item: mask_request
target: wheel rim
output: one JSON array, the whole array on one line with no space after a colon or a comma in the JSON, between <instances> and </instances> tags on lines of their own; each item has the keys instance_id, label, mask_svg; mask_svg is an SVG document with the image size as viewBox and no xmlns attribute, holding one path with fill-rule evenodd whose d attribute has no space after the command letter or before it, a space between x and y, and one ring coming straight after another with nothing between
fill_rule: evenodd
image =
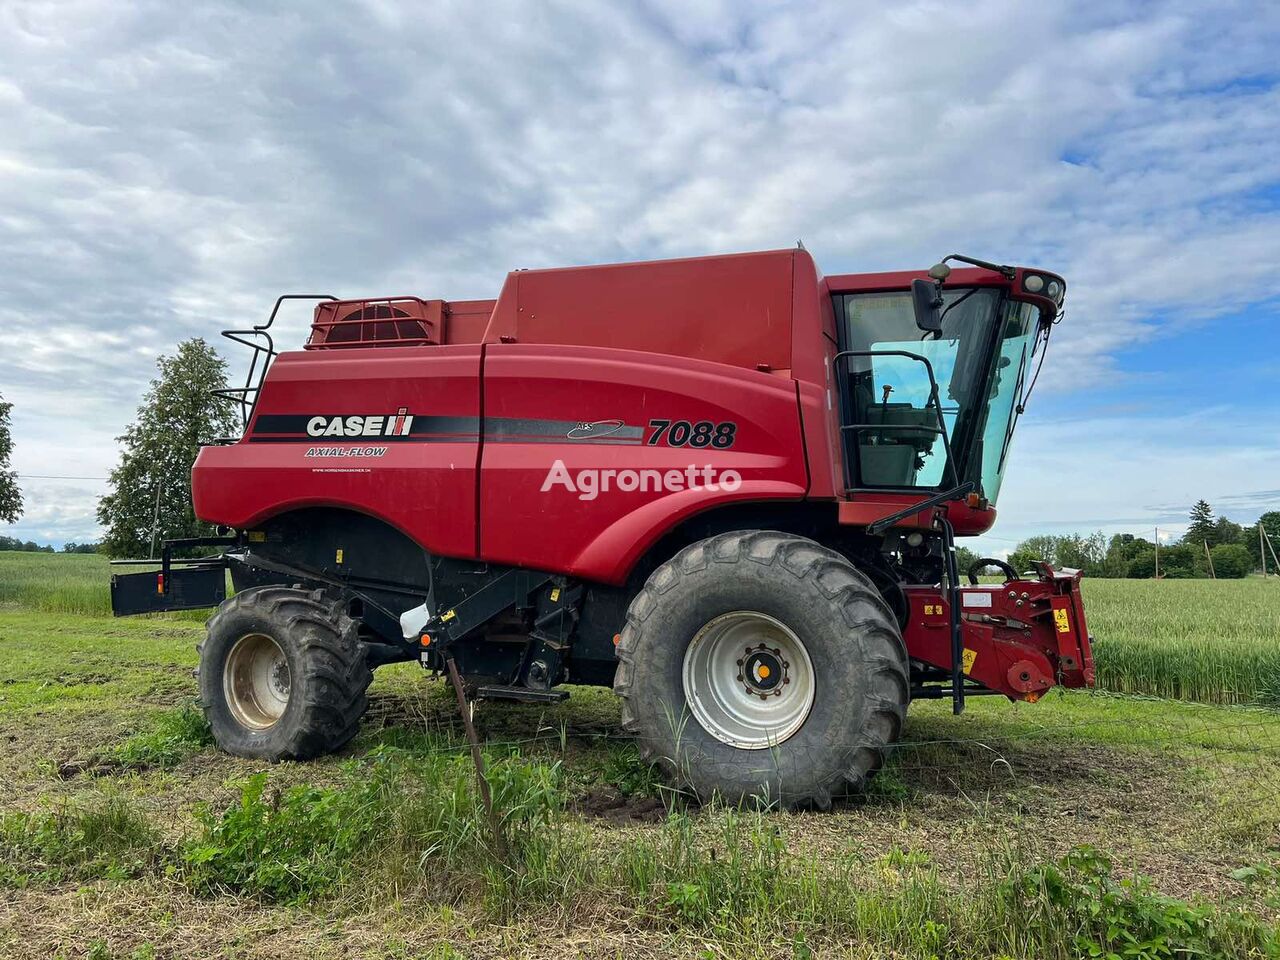
<instances>
[{"instance_id":1,"label":"wheel rim","mask_svg":"<svg viewBox=\"0 0 1280 960\"><path fill-rule=\"evenodd\" d=\"M234 718L244 727L259 730L271 727L281 718L289 702L291 676L287 660L281 647L271 638L262 634L248 634L236 641L228 655L223 675L225 700Z\"/></svg>"},{"instance_id":2,"label":"wheel rim","mask_svg":"<svg viewBox=\"0 0 1280 960\"><path fill-rule=\"evenodd\" d=\"M815 701L815 679L812 664L804 645L792 630L773 617L754 611L734 611L715 618L701 628L687 647L683 667L683 687L691 713L707 732L723 742L742 749L763 749L785 742L802 727Z\"/></svg>"}]
</instances>

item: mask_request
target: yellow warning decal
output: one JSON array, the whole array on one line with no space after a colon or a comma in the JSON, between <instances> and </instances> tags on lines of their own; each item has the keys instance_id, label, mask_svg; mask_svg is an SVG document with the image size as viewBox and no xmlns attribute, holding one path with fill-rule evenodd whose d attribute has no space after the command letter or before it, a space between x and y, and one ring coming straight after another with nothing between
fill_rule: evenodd
<instances>
[{"instance_id":1,"label":"yellow warning decal","mask_svg":"<svg viewBox=\"0 0 1280 960\"><path fill-rule=\"evenodd\" d=\"M969 648L964 648L962 656L962 661L963 671L965 675L969 675L977 658L977 651Z\"/></svg>"},{"instance_id":2,"label":"yellow warning decal","mask_svg":"<svg viewBox=\"0 0 1280 960\"><path fill-rule=\"evenodd\" d=\"M342 564L343 562L344 553L343 549L339 548L336 551L336 564Z\"/></svg>"},{"instance_id":3,"label":"yellow warning decal","mask_svg":"<svg viewBox=\"0 0 1280 960\"><path fill-rule=\"evenodd\" d=\"M441 616L441 622L446 622L456 617L456 610L450 610Z\"/></svg>"},{"instance_id":4,"label":"yellow warning decal","mask_svg":"<svg viewBox=\"0 0 1280 960\"><path fill-rule=\"evenodd\" d=\"M550 600L554 602L558 601L560 596L560 588L556 587L551 590L550 595Z\"/></svg>"},{"instance_id":5,"label":"yellow warning decal","mask_svg":"<svg viewBox=\"0 0 1280 960\"><path fill-rule=\"evenodd\" d=\"M1071 629L1068 613L1065 608L1054 609L1054 618L1056 625L1057 633L1069 633Z\"/></svg>"},{"instance_id":6,"label":"yellow warning decal","mask_svg":"<svg viewBox=\"0 0 1280 960\"><path fill-rule=\"evenodd\" d=\"M266 535L265 531L249 531L246 536L250 542L266 542Z\"/></svg>"}]
</instances>

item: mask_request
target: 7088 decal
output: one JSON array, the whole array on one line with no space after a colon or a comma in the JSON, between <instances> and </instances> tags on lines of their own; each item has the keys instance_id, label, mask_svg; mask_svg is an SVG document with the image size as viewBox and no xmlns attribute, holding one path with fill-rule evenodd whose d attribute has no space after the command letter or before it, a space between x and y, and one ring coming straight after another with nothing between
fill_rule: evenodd
<instances>
[{"instance_id":1,"label":"7088 decal","mask_svg":"<svg viewBox=\"0 0 1280 960\"><path fill-rule=\"evenodd\" d=\"M670 420L654 419L649 421L649 427L653 431L646 440L647 445L667 445L673 447L683 447L728 449L734 444L737 427L735 422L729 421L714 423L706 420L693 422L685 420Z\"/></svg>"}]
</instances>

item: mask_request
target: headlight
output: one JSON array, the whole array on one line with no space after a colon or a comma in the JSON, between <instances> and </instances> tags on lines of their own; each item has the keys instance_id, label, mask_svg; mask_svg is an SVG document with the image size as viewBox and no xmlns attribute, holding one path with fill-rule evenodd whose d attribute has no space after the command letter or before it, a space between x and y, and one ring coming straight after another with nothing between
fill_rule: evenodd
<instances>
[{"instance_id":1,"label":"headlight","mask_svg":"<svg viewBox=\"0 0 1280 960\"><path fill-rule=\"evenodd\" d=\"M1023 284L1025 290L1032 293L1039 293L1045 288L1045 278L1041 276L1032 274L1025 276Z\"/></svg>"},{"instance_id":2,"label":"headlight","mask_svg":"<svg viewBox=\"0 0 1280 960\"><path fill-rule=\"evenodd\" d=\"M1057 302L1061 301L1063 290L1062 285L1058 280L1053 280L1048 283L1046 290L1047 295Z\"/></svg>"}]
</instances>

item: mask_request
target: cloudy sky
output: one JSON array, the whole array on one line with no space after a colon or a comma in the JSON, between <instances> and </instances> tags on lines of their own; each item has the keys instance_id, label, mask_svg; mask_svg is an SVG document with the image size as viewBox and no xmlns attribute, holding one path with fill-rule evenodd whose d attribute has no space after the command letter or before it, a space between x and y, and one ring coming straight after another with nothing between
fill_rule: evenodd
<instances>
[{"instance_id":1,"label":"cloudy sky","mask_svg":"<svg viewBox=\"0 0 1280 960\"><path fill-rule=\"evenodd\" d=\"M1068 277L1071 297L1040 387L1016 439L992 550L1039 531L1177 529L1198 496L1243 523L1280 502L1280 4L1212 2L796 4L662 0L627 3L147 3L9 0L0 5L0 393L14 403L15 462L29 506L23 521L0 532L52 543L95 537L94 502L159 354L184 338L262 319L277 292L321 290L347 295L412 292L450 298L495 296L507 269L785 247L801 237L827 274L922 266L951 251L1056 269ZM301 343L303 320L295 317L284 340Z\"/></svg>"}]
</instances>

